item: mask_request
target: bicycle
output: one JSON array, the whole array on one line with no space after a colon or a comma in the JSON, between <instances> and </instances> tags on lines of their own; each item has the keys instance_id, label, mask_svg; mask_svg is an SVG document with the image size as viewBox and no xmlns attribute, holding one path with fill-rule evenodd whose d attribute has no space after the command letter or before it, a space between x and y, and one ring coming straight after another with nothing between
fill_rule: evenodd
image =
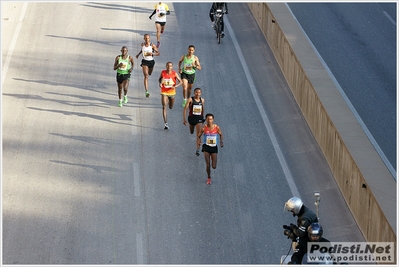
<instances>
[{"instance_id":1,"label":"bicycle","mask_svg":"<svg viewBox=\"0 0 399 267\"><path fill-rule=\"evenodd\" d=\"M214 25L214 29L216 33L216 36L218 44L220 44L221 39L222 35L221 27L221 23L223 19L223 15L226 14L226 11L223 11L222 9L218 9L217 8L216 13L211 13L215 18Z\"/></svg>"}]
</instances>

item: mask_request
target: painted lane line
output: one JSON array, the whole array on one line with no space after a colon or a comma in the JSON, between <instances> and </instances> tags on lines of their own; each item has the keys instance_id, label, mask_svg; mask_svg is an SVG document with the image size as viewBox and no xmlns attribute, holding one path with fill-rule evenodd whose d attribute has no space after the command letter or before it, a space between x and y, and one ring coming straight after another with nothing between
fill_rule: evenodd
<instances>
[{"instance_id":1,"label":"painted lane line","mask_svg":"<svg viewBox=\"0 0 399 267\"><path fill-rule=\"evenodd\" d=\"M136 236L136 252L137 264L144 264L143 249L143 238L141 233L137 233Z\"/></svg>"},{"instance_id":2,"label":"painted lane line","mask_svg":"<svg viewBox=\"0 0 399 267\"><path fill-rule=\"evenodd\" d=\"M252 78L248 70L248 67L246 63L242 52L238 44L237 40L233 31L228 21L227 16L224 21L232 40L244 70L251 91L255 101L258 108L267 131L270 138L283 171L286 179L291 190L293 196L301 197L300 195L290 171L280 148L273 130L268 117L261 103L256 89Z\"/></svg>"},{"instance_id":3,"label":"painted lane line","mask_svg":"<svg viewBox=\"0 0 399 267\"><path fill-rule=\"evenodd\" d=\"M385 11L383 11L383 13L391 22L395 27L396 25L396 23L389 14Z\"/></svg>"},{"instance_id":4,"label":"painted lane line","mask_svg":"<svg viewBox=\"0 0 399 267\"><path fill-rule=\"evenodd\" d=\"M140 197L140 179L139 164L137 163L133 163L133 170L134 188L134 196L136 197Z\"/></svg>"},{"instance_id":5,"label":"painted lane line","mask_svg":"<svg viewBox=\"0 0 399 267\"><path fill-rule=\"evenodd\" d=\"M1 87L3 87L3 83L5 79L7 72L12 56L13 52L15 48L16 42L18 38L19 34L22 24L27 8L28 4L28 2L24 2L20 16L18 23L13 36L9 51L7 54L6 60L2 71L2 78Z\"/></svg>"}]
</instances>

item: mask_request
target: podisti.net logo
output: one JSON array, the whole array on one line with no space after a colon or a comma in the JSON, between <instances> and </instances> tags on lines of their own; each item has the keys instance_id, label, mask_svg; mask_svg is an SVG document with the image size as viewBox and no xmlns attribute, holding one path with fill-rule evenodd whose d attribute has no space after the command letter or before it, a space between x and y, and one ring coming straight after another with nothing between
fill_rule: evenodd
<instances>
[{"instance_id":1,"label":"podisti.net logo","mask_svg":"<svg viewBox=\"0 0 399 267\"><path fill-rule=\"evenodd\" d=\"M360 264L363 263L378 263L383 264L394 263L395 259L395 246L394 242L332 242L328 243L324 242L308 242L307 249L308 249L307 260L310 263L337 262L356 263Z\"/></svg>"}]
</instances>

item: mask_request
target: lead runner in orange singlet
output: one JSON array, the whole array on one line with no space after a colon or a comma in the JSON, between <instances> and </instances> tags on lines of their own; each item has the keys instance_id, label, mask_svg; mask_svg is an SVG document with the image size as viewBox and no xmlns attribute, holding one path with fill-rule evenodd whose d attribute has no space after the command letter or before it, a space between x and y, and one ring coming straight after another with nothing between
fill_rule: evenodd
<instances>
[{"instance_id":1,"label":"lead runner in orange singlet","mask_svg":"<svg viewBox=\"0 0 399 267\"><path fill-rule=\"evenodd\" d=\"M204 136L202 150L203 151L206 164L206 171L208 175L207 184L211 185L211 171L210 167L216 170L217 164L218 145L220 144L220 147L223 147L223 135L221 130L219 126L214 123L214 115L209 112L206 116L206 122L205 127L201 128L200 132L197 137L197 143L201 144L201 139L202 133Z\"/></svg>"}]
</instances>

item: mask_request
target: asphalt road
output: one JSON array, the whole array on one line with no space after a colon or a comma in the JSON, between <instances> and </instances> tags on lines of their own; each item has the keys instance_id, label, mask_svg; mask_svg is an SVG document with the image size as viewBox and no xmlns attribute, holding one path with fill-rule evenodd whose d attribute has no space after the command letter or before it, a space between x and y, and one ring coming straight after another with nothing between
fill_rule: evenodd
<instances>
[{"instance_id":1,"label":"asphalt road","mask_svg":"<svg viewBox=\"0 0 399 267\"><path fill-rule=\"evenodd\" d=\"M283 212L284 202L296 193L314 210L314 192L321 193L320 218L327 238L334 241L364 241L362 236L301 113L267 44L244 3L231 4L226 22L226 36L218 45L208 17L209 3L176 3L169 6L171 10L153 74L150 78L150 98L145 98L142 73L137 59L129 90L129 103L121 108L117 106L117 91L113 61L123 45L127 46L131 55L138 53L144 33L149 33L155 42L155 22L148 19L153 9L152 3L136 2L69 2L2 3L3 79L2 83L3 169L2 177L3 201L3 264L276 264L289 249L290 243L283 234L282 225L296 222L291 214ZM195 156L195 138L182 123L181 92L179 88L174 108L168 111L169 132L164 131L157 78L167 61L177 62L190 44L194 44L203 67L198 73L195 86L201 87L206 101L205 112L213 113L225 136L224 148L219 149L217 169L212 171L213 185L207 185L204 158Z\"/></svg>"},{"instance_id":2,"label":"asphalt road","mask_svg":"<svg viewBox=\"0 0 399 267\"><path fill-rule=\"evenodd\" d=\"M397 36L396 20L397 3L289 3L288 5L298 21L321 56L353 106L362 122L369 132L369 136L392 173L396 176L397 148Z\"/></svg>"}]
</instances>

